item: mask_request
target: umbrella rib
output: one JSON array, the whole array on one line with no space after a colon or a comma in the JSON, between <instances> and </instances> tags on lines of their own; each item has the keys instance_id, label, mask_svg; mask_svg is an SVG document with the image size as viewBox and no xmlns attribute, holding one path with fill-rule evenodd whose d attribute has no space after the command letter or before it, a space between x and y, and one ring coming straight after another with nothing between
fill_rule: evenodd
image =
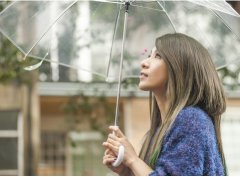
<instances>
[{"instance_id":1,"label":"umbrella rib","mask_svg":"<svg viewBox=\"0 0 240 177\"><path fill-rule=\"evenodd\" d=\"M51 63L55 63L62 66L68 67L73 69L80 70L92 73L93 74L95 74L105 78L106 76L107 75L100 74L96 72L84 69L79 67L75 67L71 65L57 62L49 59L45 59L43 60ZM42 60L42 59L43 58L39 57L32 55L27 55L30 57L35 59Z\"/></svg>"},{"instance_id":2,"label":"umbrella rib","mask_svg":"<svg viewBox=\"0 0 240 177\"><path fill-rule=\"evenodd\" d=\"M197 4L200 6L202 6L209 9L213 9L221 12L224 13L235 16L239 17L239 15L229 4L224 1L227 5L228 6L234 11L234 14L229 12L230 11L225 10L220 6L217 4L212 3L214 2L208 1L208 2L214 6L211 6L212 8L205 6L207 5L202 4L197 1L191 2L193 1L187 0L192 3ZM238 14L235 14L236 13Z\"/></svg>"},{"instance_id":3,"label":"umbrella rib","mask_svg":"<svg viewBox=\"0 0 240 177\"><path fill-rule=\"evenodd\" d=\"M91 23L93 18L101 5L102 5L102 2L101 2L96 9L92 15L90 20L89 23ZM91 29L90 28L86 28L83 32L83 33L79 35L81 36L77 36L77 40L78 39L82 38L85 34L87 32ZM79 47L85 46L83 45Z\"/></svg>"},{"instance_id":4,"label":"umbrella rib","mask_svg":"<svg viewBox=\"0 0 240 177\"><path fill-rule=\"evenodd\" d=\"M132 0L130 3L131 6L133 2L137 0Z\"/></svg>"},{"instance_id":5,"label":"umbrella rib","mask_svg":"<svg viewBox=\"0 0 240 177\"><path fill-rule=\"evenodd\" d=\"M226 2L224 0L224 3L228 6L235 12L237 13L237 17L240 17L240 14L239 16L238 12L236 12L236 10L230 5ZM235 16L235 15L234 14L234 16Z\"/></svg>"},{"instance_id":6,"label":"umbrella rib","mask_svg":"<svg viewBox=\"0 0 240 177\"><path fill-rule=\"evenodd\" d=\"M15 1L10 4L0 12L0 16L2 16L3 13L10 7L15 3L18 1ZM3 18L8 17L8 16L16 13L17 12L13 12L8 14L4 16L3 17Z\"/></svg>"},{"instance_id":7,"label":"umbrella rib","mask_svg":"<svg viewBox=\"0 0 240 177\"><path fill-rule=\"evenodd\" d=\"M236 35L236 36L240 41L240 36L237 35L226 22L226 21L213 10L209 8L211 10L209 11L213 11L211 12L222 21L232 33Z\"/></svg>"},{"instance_id":8,"label":"umbrella rib","mask_svg":"<svg viewBox=\"0 0 240 177\"><path fill-rule=\"evenodd\" d=\"M78 2L78 0L75 1L66 8L56 19L50 26L42 35L35 43L32 47L27 53L24 58L25 59L33 49L39 42L49 30L50 28L51 30L51 28L60 17L65 14L67 10L73 6L74 4Z\"/></svg>"},{"instance_id":9,"label":"umbrella rib","mask_svg":"<svg viewBox=\"0 0 240 177\"><path fill-rule=\"evenodd\" d=\"M10 7L15 3L18 1L15 1L10 4L0 12L0 17L2 14L3 13Z\"/></svg>"},{"instance_id":10,"label":"umbrella rib","mask_svg":"<svg viewBox=\"0 0 240 177\"><path fill-rule=\"evenodd\" d=\"M45 6L36 13L29 19L25 22L24 23L23 25L27 24L30 20L34 18L39 12L47 6L50 2L48 2ZM16 33L18 31L14 32L11 36L12 38Z\"/></svg>"},{"instance_id":11,"label":"umbrella rib","mask_svg":"<svg viewBox=\"0 0 240 177\"><path fill-rule=\"evenodd\" d=\"M26 55L26 52L21 49L16 43L16 42L9 37L0 27L0 32L10 41L25 55Z\"/></svg>"},{"instance_id":12,"label":"umbrella rib","mask_svg":"<svg viewBox=\"0 0 240 177\"><path fill-rule=\"evenodd\" d=\"M218 53L212 46L207 38L203 33L203 32L200 27L196 24L197 29L198 28L202 35L209 45L209 46L214 52ZM210 54L210 53L209 52L209 54Z\"/></svg>"},{"instance_id":13,"label":"umbrella rib","mask_svg":"<svg viewBox=\"0 0 240 177\"><path fill-rule=\"evenodd\" d=\"M230 64L235 64L239 63L239 59L235 59L237 60L233 60L233 61L226 64L222 66L216 68L216 70L222 69L223 68L229 65Z\"/></svg>"},{"instance_id":14,"label":"umbrella rib","mask_svg":"<svg viewBox=\"0 0 240 177\"><path fill-rule=\"evenodd\" d=\"M140 4L142 14L144 23L145 23L146 20L144 19L146 19L143 11L143 6L144 5Z\"/></svg>"},{"instance_id":15,"label":"umbrella rib","mask_svg":"<svg viewBox=\"0 0 240 177\"><path fill-rule=\"evenodd\" d=\"M155 2L157 0L148 0L142 1L136 0L132 0L130 3L131 7L133 2L134 3L137 2L135 3L139 2L143 3L144 1L145 4Z\"/></svg>"},{"instance_id":16,"label":"umbrella rib","mask_svg":"<svg viewBox=\"0 0 240 177\"><path fill-rule=\"evenodd\" d=\"M49 44L48 50L44 57L41 59L41 61L36 64L25 67L23 68L26 70L33 70L37 68L42 65L42 63L48 55L49 55L52 42L52 38L53 34L51 34L51 38Z\"/></svg>"},{"instance_id":17,"label":"umbrella rib","mask_svg":"<svg viewBox=\"0 0 240 177\"><path fill-rule=\"evenodd\" d=\"M119 105L120 94L121 88L122 75L123 61L124 50L125 42L126 35L127 25L127 21L129 10L128 12L129 8L128 10L130 4L128 3L126 3L125 17L124 20L123 35L122 43L121 54L120 66L118 85L118 91L117 98L116 107L115 120L115 124L113 125L117 126L118 117Z\"/></svg>"},{"instance_id":18,"label":"umbrella rib","mask_svg":"<svg viewBox=\"0 0 240 177\"><path fill-rule=\"evenodd\" d=\"M111 3L120 4L124 4L124 2L117 2L106 0L90 0L93 1L102 2Z\"/></svg>"},{"instance_id":19,"label":"umbrella rib","mask_svg":"<svg viewBox=\"0 0 240 177\"><path fill-rule=\"evenodd\" d=\"M120 16L120 11L122 8L122 6L121 6L119 11L118 12L118 13L115 25L114 30L113 38L110 52L110 57L107 70L107 78L109 74L109 72L111 59L112 57L111 58L112 54L113 45L116 35L116 31L118 27L118 24Z\"/></svg>"},{"instance_id":20,"label":"umbrella rib","mask_svg":"<svg viewBox=\"0 0 240 177\"><path fill-rule=\"evenodd\" d=\"M91 24L93 18L102 4L102 1L101 3L96 9L92 15L90 21ZM81 36L77 38L82 38L88 30L91 30L88 28L84 30L86 31L82 32L84 33L80 35ZM123 5L120 9L119 12L122 8L123 7L124 7ZM121 3L120 5L122 5Z\"/></svg>"},{"instance_id":21,"label":"umbrella rib","mask_svg":"<svg viewBox=\"0 0 240 177\"><path fill-rule=\"evenodd\" d=\"M167 13L165 9L161 4L159 1L157 1L159 5L160 5L167 16L175 31L177 33L176 27L174 25L171 19Z\"/></svg>"},{"instance_id":22,"label":"umbrella rib","mask_svg":"<svg viewBox=\"0 0 240 177\"><path fill-rule=\"evenodd\" d=\"M142 6L136 5L132 5L130 6L137 7L148 9L157 11L162 12L164 12L164 10L160 10L152 8Z\"/></svg>"}]
</instances>

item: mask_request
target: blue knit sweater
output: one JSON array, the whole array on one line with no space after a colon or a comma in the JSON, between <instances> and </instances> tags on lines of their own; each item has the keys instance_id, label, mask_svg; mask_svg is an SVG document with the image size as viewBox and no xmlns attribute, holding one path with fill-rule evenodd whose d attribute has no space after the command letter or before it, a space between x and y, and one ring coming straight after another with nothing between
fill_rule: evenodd
<instances>
[{"instance_id":1,"label":"blue knit sweater","mask_svg":"<svg viewBox=\"0 0 240 177\"><path fill-rule=\"evenodd\" d=\"M208 175L213 176L224 176L224 170L217 144L215 132L213 124L211 118L202 110L198 108L194 107L187 107L182 109L173 123L166 133L164 138L161 152L157 162L155 171L148 175L153 176L165 175L180 176L184 175L185 176L204 176Z\"/></svg>"}]
</instances>

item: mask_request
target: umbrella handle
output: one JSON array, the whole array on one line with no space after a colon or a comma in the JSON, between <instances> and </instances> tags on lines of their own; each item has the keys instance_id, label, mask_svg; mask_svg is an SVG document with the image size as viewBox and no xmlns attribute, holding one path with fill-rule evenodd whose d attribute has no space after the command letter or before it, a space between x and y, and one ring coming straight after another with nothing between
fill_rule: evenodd
<instances>
[{"instance_id":1,"label":"umbrella handle","mask_svg":"<svg viewBox=\"0 0 240 177\"><path fill-rule=\"evenodd\" d=\"M122 163L124 155L124 146L120 146L119 149L118 156L115 162L112 162L112 166L117 167ZM116 136L116 134L114 131L113 134L114 135ZM118 126L114 126L117 127L118 129Z\"/></svg>"},{"instance_id":2,"label":"umbrella handle","mask_svg":"<svg viewBox=\"0 0 240 177\"><path fill-rule=\"evenodd\" d=\"M124 146L120 146L119 149L118 157L117 157L116 161L112 163L112 166L117 167L122 163L124 155Z\"/></svg>"}]
</instances>

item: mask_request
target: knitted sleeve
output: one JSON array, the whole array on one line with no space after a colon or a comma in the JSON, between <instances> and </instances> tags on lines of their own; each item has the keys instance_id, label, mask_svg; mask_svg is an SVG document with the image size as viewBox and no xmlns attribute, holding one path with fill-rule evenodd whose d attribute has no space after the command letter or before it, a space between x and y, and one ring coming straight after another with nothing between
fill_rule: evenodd
<instances>
[{"instance_id":1,"label":"knitted sleeve","mask_svg":"<svg viewBox=\"0 0 240 177\"><path fill-rule=\"evenodd\" d=\"M153 176L162 176L169 175L182 176L180 175L189 176L195 176L193 175L201 176L205 175L218 176L224 175L223 165L220 157L216 141L214 127L210 118L205 112L200 109L193 107L189 107L182 109L174 122L168 130L164 138L163 143L162 149L159 157L157 163L155 171L148 175Z\"/></svg>"}]
</instances>

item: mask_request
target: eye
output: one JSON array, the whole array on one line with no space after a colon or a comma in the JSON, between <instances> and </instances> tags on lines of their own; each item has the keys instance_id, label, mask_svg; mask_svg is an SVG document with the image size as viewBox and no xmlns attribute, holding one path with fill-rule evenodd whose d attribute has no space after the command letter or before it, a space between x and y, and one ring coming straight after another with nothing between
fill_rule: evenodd
<instances>
[{"instance_id":1,"label":"eye","mask_svg":"<svg viewBox=\"0 0 240 177\"><path fill-rule=\"evenodd\" d=\"M158 54L156 54L155 58L160 58L161 60L161 56Z\"/></svg>"},{"instance_id":2,"label":"eye","mask_svg":"<svg viewBox=\"0 0 240 177\"><path fill-rule=\"evenodd\" d=\"M150 56L152 55L148 55L148 58L152 57Z\"/></svg>"}]
</instances>

